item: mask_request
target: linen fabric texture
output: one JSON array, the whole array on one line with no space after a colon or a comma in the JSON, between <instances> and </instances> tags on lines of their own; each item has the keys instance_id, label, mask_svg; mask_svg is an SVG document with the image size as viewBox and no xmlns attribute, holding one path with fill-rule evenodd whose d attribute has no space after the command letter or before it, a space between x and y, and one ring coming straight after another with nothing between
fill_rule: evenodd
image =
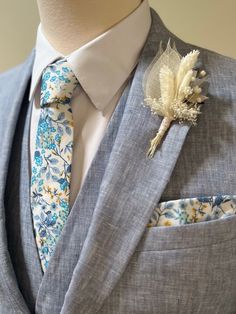
<instances>
[{"instance_id":1,"label":"linen fabric texture","mask_svg":"<svg viewBox=\"0 0 236 314\"><path fill-rule=\"evenodd\" d=\"M0 134L2 139L0 150L0 313L16 313L88 314L145 313L175 314L179 313L236 314L236 216L168 228L164 227L146 228L155 208L161 202L179 199L217 195L235 195L236 183L234 169L236 150L235 142L236 112L236 61L232 59L182 41L168 30L155 11L151 9L152 25L138 64L113 113L101 143L66 222L46 272L42 275L30 218L29 183L29 147L28 138L32 103L28 102L29 84L34 56L33 52L25 63L0 76ZM142 81L145 70L153 59L161 41L166 45L170 37L175 42L178 50L183 55L194 49L199 48L202 66L209 75L209 98L205 103L197 126L172 124L160 148L151 160L146 159L146 151L149 141L160 125L161 119L153 116L147 108L142 106L143 96Z\"/></svg>"}]
</instances>

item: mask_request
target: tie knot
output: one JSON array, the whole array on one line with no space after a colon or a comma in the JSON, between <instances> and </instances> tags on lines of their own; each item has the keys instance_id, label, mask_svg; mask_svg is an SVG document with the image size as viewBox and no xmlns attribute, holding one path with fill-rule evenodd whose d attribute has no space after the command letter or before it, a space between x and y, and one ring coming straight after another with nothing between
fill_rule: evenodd
<instances>
[{"instance_id":1,"label":"tie knot","mask_svg":"<svg viewBox=\"0 0 236 314\"><path fill-rule=\"evenodd\" d=\"M46 67L42 74L41 89L41 99L40 103L41 107L53 103L58 103L67 104L70 102L74 89L78 83L78 81L71 69L67 61L63 60L60 60Z\"/></svg>"}]
</instances>

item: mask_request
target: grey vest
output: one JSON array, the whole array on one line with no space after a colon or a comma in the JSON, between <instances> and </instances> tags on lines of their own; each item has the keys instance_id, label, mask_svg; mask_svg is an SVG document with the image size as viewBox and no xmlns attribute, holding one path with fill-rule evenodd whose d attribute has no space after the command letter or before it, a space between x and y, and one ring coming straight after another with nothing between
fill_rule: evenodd
<instances>
[{"instance_id":1,"label":"grey vest","mask_svg":"<svg viewBox=\"0 0 236 314\"><path fill-rule=\"evenodd\" d=\"M146 225L156 204L161 201L196 196L223 194L236 194L235 174L232 167L235 163L236 89L236 61L200 48L202 66L210 74L209 99L205 104L198 125L191 128L186 124L173 123L160 149L150 161L144 157L149 140L155 133L162 119L154 116L141 105L143 99L142 82L143 74L157 52L160 40L166 43L171 37L182 55L197 47L183 42L167 30L156 13L152 10L152 26L138 64L116 108L82 187L73 206L47 270L43 277L34 239L29 200L29 129L31 106L27 101L29 84L34 54L23 65L0 76L0 134L2 139L0 149L0 313L86 314L146 313L174 314L179 313L236 314L236 216L215 221L170 228L151 228L147 230Z\"/></svg>"}]
</instances>

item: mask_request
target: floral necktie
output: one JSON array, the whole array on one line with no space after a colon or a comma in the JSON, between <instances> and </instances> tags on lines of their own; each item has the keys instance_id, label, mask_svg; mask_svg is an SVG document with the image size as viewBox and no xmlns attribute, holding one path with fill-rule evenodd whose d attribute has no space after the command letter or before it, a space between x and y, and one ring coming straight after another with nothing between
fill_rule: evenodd
<instances>
[{"instance_id":1,"label":"floral necktie","mask_svg":"<svg viewBox=\"0 0 236 314\"><path fill-rule=\"evenodd\" d=\"M74 89L78 83L75 76L65 60L60 60L48 66L43 72L41 86L41 96L40 105L41 109L36 138L36 142L32 164L31 189L31 207L36 241L43 271L45 271L52 255L57 241L60 235L69 213L69 204L73 137L73 120L71 106L71 99Z\"/></svg>"}]
</instances>

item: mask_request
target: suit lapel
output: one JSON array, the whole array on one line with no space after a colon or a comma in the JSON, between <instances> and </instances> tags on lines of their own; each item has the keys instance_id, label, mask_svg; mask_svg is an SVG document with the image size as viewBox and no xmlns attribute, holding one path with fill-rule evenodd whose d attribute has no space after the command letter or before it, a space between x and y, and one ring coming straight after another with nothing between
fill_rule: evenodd
<instances>
[{"instance_id":1,"label":"suit lapel","mask_svg":"<svg viewBox=\"0 0 236 314\"><path fill-rule=\"evenodd\" d=\"M123 273L140 240L154 208L158 202L169 179L179 155L189 129L189 125L173 123L161 146L152 159L146 159L146 153L150 140L155 134L161 122L160 118L152 116L148 108L142 106L143 99L142 82L144 73L157 51L160 39L166 44L169 38L174 36L167 31L156 13L152 9L152 24L149 35L141 56L131 87L125 108L116 138L107 164L89 229L77 264L74 269L73 276L67 291L61 313L79 313L96 313L102 306L104 301L109 295ZM181 49L181 42L175 37L176 44L181 54L187 47Z\"/></svg>"},{"instance_id":2,"label":"suit lapel","mask_svg":"<svg viewBox=\"0 0 236 314\"><path fill-rule=\"evenodd\" d=\"M8 82L9 89L1 92L1 103L0 105L5 107L5 111L7 115L6 124L4 120L1 125L5 125L4 130L4 138L1 139L1 156L0 179L0 247L0 283L1 297L4 301L4 306L9 309L9 313L13 310L20 313L29 313L29 309L27 307L22 295L19 290L10 257L7 245L7 239L5 225L5 217L4 196L9 162L13 139L18 118L24 96L31 74L34 55L34 51L24 64L15 69Z\"/></svg>"}]
</instances>

